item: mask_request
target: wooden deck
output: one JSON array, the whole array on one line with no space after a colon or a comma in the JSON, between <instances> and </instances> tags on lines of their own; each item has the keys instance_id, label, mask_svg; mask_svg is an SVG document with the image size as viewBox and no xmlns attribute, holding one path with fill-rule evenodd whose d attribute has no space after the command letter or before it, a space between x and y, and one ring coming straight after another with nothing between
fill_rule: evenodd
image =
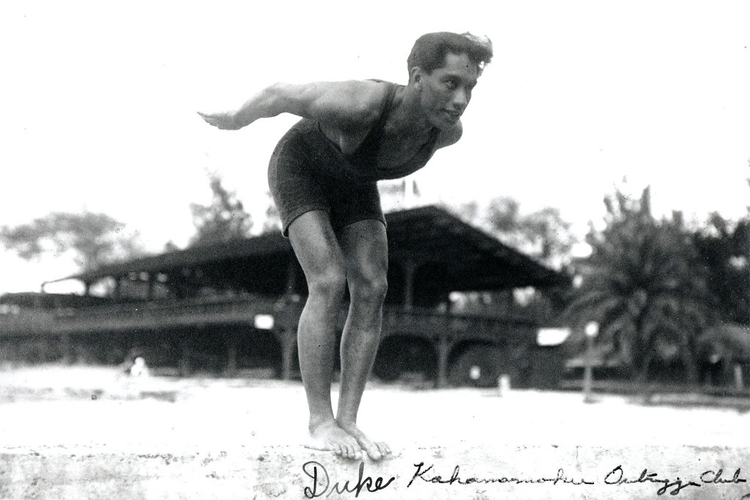
<instances>
[{"instance_id":1,"label":"wooden deck","mask_svg":"<svg viewBox=\"0 0 750 500\"><path fill-rule=\"evenodd\" d=\"M247 328L256 332L256 319L260 316L273 317L273 326L265 326L278 341L282 352L281 374L286 380L293 377L296 354L296 327L304 301L293 296L223 298L211 297L181 300L125 303L77 308L62 308L47 310L24 310L17 314L0 316L0 342L4 339L12 344L39 337L59 338L62 344L69 344L71 336L79 337L126 334L130 332L187 331L212 326ZM446 386L449 359L454 348L460 344L481 343L504 345L519 345L534 342L537 325L527 320L486 316L451 314L434 310L396 307L387 307L384 312L383 338L394 336L424 339L432 345L437 356L438 370L436 382L438 386ZM230 336L227 345L228 371L236 364L237 348ZM342 307L338 320L343 328L347 308ZM183 345L185 359L189 358L190 345Z\"/></svg>"},{"instance_id":2,"label":"wooden deck","mask_svg":"<svg viewBox=\"0 0 750 500\"><path fill-rule=\"evenodd\" d=\"M17 314L0 316L0 336L51 335L78 333L95 333L215 325L254 325L256 318L261 315L274 316L276 329L295 329L303 302L275 297L253 297L249 298L204 298L175 301L124 303L93 307L46 310L27 310ZM427 309L392 307L385 307L383 336L394 335L416 336L434 340L446 335L452 338L469 338L492 342L511 336L527 334L536 330L536 325L525 319L446 313ZM345 313L342 309L341 321Z\"/></svg>"}]
</instances>

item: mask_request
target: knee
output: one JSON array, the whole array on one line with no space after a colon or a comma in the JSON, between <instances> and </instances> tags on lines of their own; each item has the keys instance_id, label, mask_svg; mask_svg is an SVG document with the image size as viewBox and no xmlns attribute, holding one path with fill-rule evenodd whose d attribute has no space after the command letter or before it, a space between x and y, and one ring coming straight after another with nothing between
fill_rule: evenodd
<instances>
[{"instance_id":1,"label":"knee","mask_svg":"<svg viewBox=\"0 0 750 500\"><path fill-rule=\"evenodd\" d=\"M342 299L345 291L346 283L346 274L344 270L335 266L332 266L324 270L308 277L308 286L310 294L324 297L333 300Z\"/></svg>"},{"instance_id":2,"label":"knee","mask_svg":"<svg viewBox=\"0 0 750 500\"><path fill-rule=\"evenodd\" d=\"M375 273L367 275L360 275L352 279L350 283L350 290L352 295L352 299L358 301L364 301L369 303L382 304L384 301L387 293L388 287L387 277L386 273Z\"/></svg>"}]
</instances>

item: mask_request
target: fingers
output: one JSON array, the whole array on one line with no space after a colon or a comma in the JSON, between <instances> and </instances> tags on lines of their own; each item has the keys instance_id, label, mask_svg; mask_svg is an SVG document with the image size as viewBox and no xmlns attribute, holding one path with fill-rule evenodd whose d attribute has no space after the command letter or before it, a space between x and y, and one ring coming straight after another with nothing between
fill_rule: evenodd
<instances>
[{"instance_id":1,"label":"fingers","mask_svg":"<svg viewBox=\"0 0 750 500\"><path fill-rule=\"evenodd\" d=\"M209 114L198 111L197 114L206 122L211 125L220 129L227 129L223 115Z\"/></svg>"}]
</instances>

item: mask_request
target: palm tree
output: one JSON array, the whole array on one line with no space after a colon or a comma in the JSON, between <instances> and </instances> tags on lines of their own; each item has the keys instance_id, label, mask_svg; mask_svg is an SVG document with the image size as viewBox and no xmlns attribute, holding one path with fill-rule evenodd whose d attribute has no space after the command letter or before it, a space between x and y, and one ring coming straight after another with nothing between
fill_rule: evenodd
<instances>
[{"instance_id":1,"label":"palm tree","mask_svg":"<svg viewBox=\"0 0 750 500\"><path fill-rule=\"evenodd\" d=\"M581 283L575 290L565 316L580 324L596 320L600 326L599 342L605 342L612 346L611 353L623 361L635 380L646 381L653 360L681 360L687 376L692 381L697 380L696 339L707 322L705 269L699 264L696 253L678 212L672 218L656 221L650 213L650 195L647 187L639 200L634 200L618 191L615 196L604 199L607 208L606 227L602 232L591 230L587 239L593 250L590 256L577 263Z\"/></svg>"}]
</instances>

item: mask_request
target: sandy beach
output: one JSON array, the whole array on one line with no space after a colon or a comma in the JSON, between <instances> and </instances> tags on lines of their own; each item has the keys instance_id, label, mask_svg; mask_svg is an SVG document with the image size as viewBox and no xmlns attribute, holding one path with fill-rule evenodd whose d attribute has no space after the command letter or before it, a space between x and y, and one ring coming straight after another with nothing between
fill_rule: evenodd
<instances>
[{"instance_id":1,"label":"sandy beach","mask_svg":"<svg viewBox=\"0 0 750 500\"><path fill-rule=\"evenodd\" d=\"M320 463L357 479L357 464L302 448L307 416L302 383L240 378L196 377L185 379L167 377L125 378L116 368L47 366L0 371L0 453L4 458L6 473L0 475L0 498L31 498L27 483L46 474L57 479L36 483L35 498L71 497L85 481L85 456L110 475L100 481L101 492L128 475L142 498L194 498L183 491L144 486L142 461L167 457L183 457L172 461L169 475L178 485L197 481L193 468L201 463L226 464L224 486L212 493L191 487L197 498L304 498L310 475L304 464ZM714 488L715 496L705 496L708 484L677 491L684 498L739 498L750 491L739 479L747 479L744 469L750 470L750 415L742 401L684 395L671 400L666 396L647 406L640 397L598 394L594 403L586 403L581 393L513 389L502 394L496 389L423 389L372 382L366 392L360 414L360 426L374 437L389 441L395 456L381 464L367 463L367 468L397 479L388 488L395 498L442 498L436 491L405 489L419 462L440 461L425 475L418 475L417 482L425 482L439 467L445 480L457 466L488 476L501 465L518 475L536 470L550 479L563 467L598 484L622 461L650 462L632 466L636 480L643 467L706 479L705 472L725 469L729 478L740 468L735 482ZM595 485L581 485L554 498L599 498ZM652 484L637 484L618 496L612 489L607 498L641 498L627 495L639 491L648 498L659 490ZM543 498L551 492L514 487L514 498ZM71 482L71 456L78 460L76 481ZM276 496L262 488L273 483L284 490ZM469 492L450 489L440 491L458 495ZM344 492L340 498L354 498L356 492ZM379 498L390 498L385 490L377 492ZM180 473L177 462L189 468ZM474 489L468 498L480 498ZM88 491L87 498L101 498ZM690 473L684 466L697 467Z\"/></svg>"}]
</instances>

